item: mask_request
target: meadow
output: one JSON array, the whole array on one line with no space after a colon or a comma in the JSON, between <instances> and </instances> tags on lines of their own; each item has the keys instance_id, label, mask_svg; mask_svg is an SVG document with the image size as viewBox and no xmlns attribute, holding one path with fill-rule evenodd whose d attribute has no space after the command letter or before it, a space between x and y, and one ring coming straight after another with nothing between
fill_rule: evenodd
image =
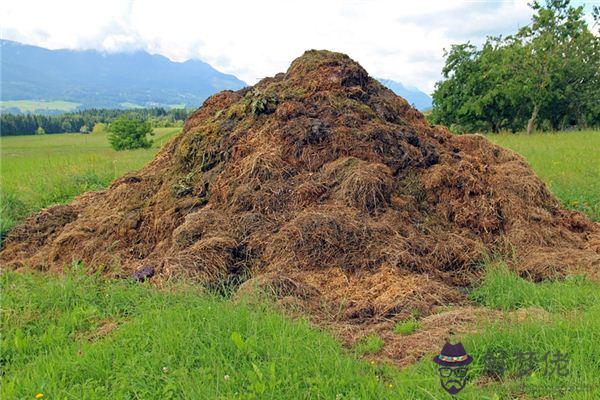
<instances>
[{"instance_id":1,"label":"meadow","mask_svg":"<svg viewBox=\"0 0 600 400\"><path fill-rule=\"evenodd\" d=\"M123 280L112 280L86 273L84 265L72 264L62 276L34 272L4 272L0 275L2 335L0 339L0 397L9 399L56 398L64 399L147 398L176 399L216 398L221 399L449 399L439 384L437 370L429 357L403 370L383 363L364 360L362 355L379 351L381 338L372 337L351 349L343 348L332 333L316 328L304 319L291 318L273 302L232 302L229 297L180 281L167 282L160 287ZM482 321L478 332L453 339L462 341L474 361L469 370L469 383L456 399L587 399L600 398L600 289L583 276L534 284L511 273L501 260L491 260L481 267L487 269L486 278L468 292L473 304L496 310L500 316L492 321ZM136 169L152 158L161 142L177 133L177 129L157 130L155 149L116 153L109 148L104 134L83 135L71 134L2 138L2 214L14 219L4 226L10 226L30 212L57 202L66 202L82 191L101 188L126 171ZM497 134L489 138L522 154L567 208L580 209L599 221L600 132L571 132L567 133L506 136ZM568 357L568 374L563 376L547 367L546 359L560 353ZM505 354L506 368L500 375L488 371L487 354ZM515 360L521 354L533 354L539 362L524 376ZM396 334L406 334L419 329L419 324L412 321L395 329Z\"/></svg>"},{"instance_id":2,"label":"meadow","mask_svg":"<svg viewBox=\"0 0 600 400\"><path fill-rule=\"evenodd\" d=\"M235 302L181 282L171 282L159 288L124 280L117 281L86 274L82 266L74 264L63 277L31 272L22 273L6 272L0 276L0 285L4 294L2 304L2 399L31 399L36 396L51 399L149 399L449 399L440 387L435 366L429 357L404 370L382 363L360 359L363 352L378 349L345 349L327 332L317 329L303 319L289 319L275 304ZM600 304L597 286L580 277L538 285L525 281L497 265L491 265L487 278L471 295L474 301L503 311L505 316L482 326L478 333L458 338L475 360L469 370L469 383L457 398L482 400L550 398L571 399L591 399L600 397L600 379L597 373L600 363ZM549 371L544 359L545 354L567 356L566 375ZM499 352L506 357L505 371L498 376L489 372L488 355ZM519 354L534 354L536 365L524 377L516 360ZM515 315L514 310L526 311Z\"/></svg>"},{"instance_id":3,"label":"meadow","mask_svg":"<svg viewBox=\"0 0 600 400\"><path fill-rule=\"evenodd\" d=\"M493 142L513 150L525 157L536 173L548 186L565 207L582 211L595 221L600 221L600 131L577 131L573 132L549 133L540 133L529 135L499 134L486 136Z\"/></svg>"},{"instance_id":4,"label":"meadow","mask_svg":"<svg viewBox=\"0 0 600 400\"><path fill-rule=\"evenodd\" d=\"M149 149L120 152L115 151L110 147L106 137L106 133L101 130L86 135L74 133L54 134L35 136L13 136L0 138L0 184L2 191L0 198L0 232L2 236L16 223L35 211L53 204L68 202L81 193L106 187L111 181L129 171L139 169L154 156L162 144L179 132L181 128L155 128L154 146Z\"/></svg>"}]
</instances>

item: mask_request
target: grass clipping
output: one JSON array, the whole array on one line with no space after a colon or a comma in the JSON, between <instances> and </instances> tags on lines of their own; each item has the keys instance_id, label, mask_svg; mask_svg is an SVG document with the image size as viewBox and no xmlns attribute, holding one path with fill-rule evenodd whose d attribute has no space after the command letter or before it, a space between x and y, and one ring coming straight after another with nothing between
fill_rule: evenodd
<instances>
[{"instance_id":1,"label":"grass clipping","mask_svg":"<svg viewBox=\"0 0 600 400\"><path fill-rule=\"evenodd\" d=\"M284 301L294 303L314 316L327 321L360 326L433 314L436 307L467 300L460 288L481 278L481 258L491 253L509 256L520 275L536 280L560 276L575 270L595 274L599 266L600 228L578 212L564 210L518 154L494 145L480 135L452 136L446 128L429 125L421 113L373 79L347 55L325 51L309 51L292 63L288 71L239 91L224 91L208 99L186 122L183 133L171 140L147 167L114 181L107 190L84 194L69 205L56 206L41 211L10 232L0 253L0 265L16 268L29 266L57 271L77 259L92 267L127 276L141 267L154 267L156 279L182 274L208 285L240 285L240 294L266 288Z\"/></svg>"}]
</instances>

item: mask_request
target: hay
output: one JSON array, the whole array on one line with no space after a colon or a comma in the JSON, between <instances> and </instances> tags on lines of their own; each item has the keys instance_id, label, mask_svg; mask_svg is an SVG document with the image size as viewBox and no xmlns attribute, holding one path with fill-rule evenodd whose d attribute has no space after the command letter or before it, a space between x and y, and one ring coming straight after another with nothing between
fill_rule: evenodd
<instances>
[{"instance_id":1,"label":"hay","mask_svg":"<svg viewBox=\"0 0 600 400\"><path fill-rule=\"evenodd\" d=\"M238 243L236 239L228 236L212 236L212 237L201 239L188 248L165 260L165 265L170 274L184 274L192 277L200 282L211 284L225 280L231 275L237 275L243 267L243 261L238 254Z\"/></svg>"},{"instance_id":2,"label":"hay","mask_svg":"<svg viewBox=\"0 0 600 400\"><path fill-rule=\"evenodd\" d=\"M393 183L390 170L386 165L375 163L367 163L352 157L348 157L339 159L331 163L326 164L323 169L332 186L337 185L336 189L333 196L344 204L368 212L374 212L384 208L389 204L393 187Z\"/></svg>"},{"instance_id":3,"label":"hay","mask_svg":"<svg viewBox=\"0 0 600 400\"><path fill-rule=\"evenodd\" d=\"M1 266L13 268L28 266L61 271L72 260L81 260L92 268L128 275L143 267L155 269L154 283L172 274L187 275L210 286L249 279L240 292L269 287L274 296L310 314L315 321L366 332L381 324L401 319L416 310L425 319L440 307L467 302L460 288L481 279L483 258L490 253L509 258L513 269L535 281L576 272L598 277L600 258L600 227L578 212L565 211L519 155L496 146L480 135L453 136L444 128L429 125L421 113L370 77L362 67L343 54L311 50L293 62L288 71L237 92L226 91L211 97L187 119L183 132L169 142L146 168L117 180L105 191L84 195L71 204L42 210L9 233L0 252ZM389 357L418 357L392 352Z\"/></svg>"},{"instance_id":4,"label":"hay","mask_svg":"<svg viewBox=\"0 0 600 400\"><path fill-rule=\"evenodd\" d=\"M376 237L386 235L379 231L379 227L373 226L359 216L357 212L349 208L338 206L325 206L319 208L302 211L295 218L283 225L279 231L275 234L266 248L266 254L265 258L268 263L277 265L284 269L295 268L305 269L329 267L337 267L345 269L367 268L376 265L381 262L376 251L378 247Z\"/></svg>"}]
</instances>

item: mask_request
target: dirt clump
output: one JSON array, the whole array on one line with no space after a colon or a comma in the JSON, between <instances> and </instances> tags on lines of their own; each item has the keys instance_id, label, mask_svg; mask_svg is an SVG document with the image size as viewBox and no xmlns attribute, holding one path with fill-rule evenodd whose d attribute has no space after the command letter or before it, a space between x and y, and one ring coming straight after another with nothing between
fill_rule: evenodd
<instances>
[{"instance_id":1,"label":"dirt clump","mask_svg":"<svg viewBox=\"0 0 600 400\"><path fill-rule=\"evenodd\" d=\"M441 306L465 303L464 288L482 277L481 260L491 253L511 258L515 271L536 280L563 275L574 270L593 273L600 267L600 228L580 213L564 210L519 154L492 144L481 135L453 136L446 128L430 125L421 113L369 76L363 68L344 54L310 50L294 61L287 71L239 91L225 91L211 97L187 119L183 132L167 144L147 167L116 180L108 189L78 197L72 204L52 207L35 214L10 232L0 253L0 264L14 268L28 266L59 271L73 260L107 270L116 265L127 276L144 267L157 272L152 279L183 273L211 286L246 281L240 290L271 285L278 297L294 301L317 320L368 327L384 321L405 319L415 309L425 318Z\"/></svg>"}]
</instances>

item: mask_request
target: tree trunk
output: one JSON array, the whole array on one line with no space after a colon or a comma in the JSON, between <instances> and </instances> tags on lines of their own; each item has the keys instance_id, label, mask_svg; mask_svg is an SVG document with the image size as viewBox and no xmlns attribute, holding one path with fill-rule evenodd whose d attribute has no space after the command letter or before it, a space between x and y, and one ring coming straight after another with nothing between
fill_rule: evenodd
<instances>
[{"instance_id":1,"label":"tree trunk","mask_svg":"<svg viewBox=\"0 0 600 400\"><path fill-rule=\"evenodd\" d=\"M494 123L496 122L491 122L492 130L493 133L499 133L499 129L498 124Z\"/></svg>"},{"instance_id":2,"label":"tree trunk","mask_svg":"<svg viewBox=\"0 0 600 400\"><path fill-rule=\"evenodd\" d=\"M534 105L533 111L531 116L528 122L527 127L527 134L531 134L532 133L535 126L536 119L539 112L539 107L538 105Z\"/></svg>"}]
</instances>

